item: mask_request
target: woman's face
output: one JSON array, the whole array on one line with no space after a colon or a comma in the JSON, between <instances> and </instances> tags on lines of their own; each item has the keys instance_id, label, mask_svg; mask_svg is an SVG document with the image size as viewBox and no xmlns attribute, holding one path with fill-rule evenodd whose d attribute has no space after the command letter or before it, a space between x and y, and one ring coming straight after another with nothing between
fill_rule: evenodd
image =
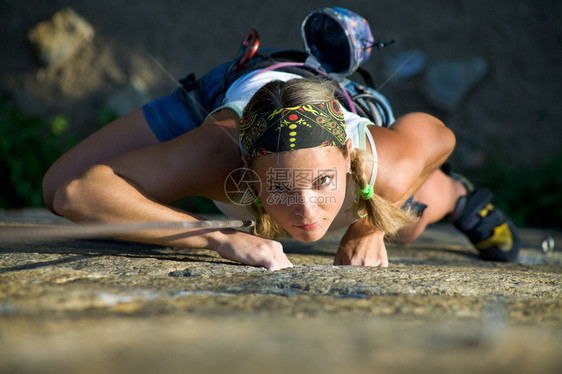
<instances>
[{"instance_id":1,"label":"woman's face","mask_svg":"<svg viewBox=\"0 0 562 374\"><path fill-rule=\"evenodd\" d=\"M260 198L266 212L291 235L298 240L307 242L317 240L323 237L338 213L345 199L346 191L346 173L349 168L349 157L344 157L340 149L336 147L320 147L303 149L272 154L258 157L254 160L252 168L260 177L262 184ZM347 147L351 150L351 144L348 139Z\"/></svg>"}]
</instances>

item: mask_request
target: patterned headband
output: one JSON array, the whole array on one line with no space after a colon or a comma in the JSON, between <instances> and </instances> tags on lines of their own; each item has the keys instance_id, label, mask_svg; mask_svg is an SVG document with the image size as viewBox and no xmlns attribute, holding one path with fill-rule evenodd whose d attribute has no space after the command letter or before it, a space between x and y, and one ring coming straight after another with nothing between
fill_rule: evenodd
<instances>
[{"instance_id":1,"label":"patterned headband","mask_svg":"<svg viewBox=\"0 0 562 374\"><path fill-rule=\"evenodd\" d=\"M344 145L347 137L342 109L338 101L333 100L325 103L304 105L296 107L284 108L269 112L257 114L241 118L240 139L240 147L243 155L252 158L262 155L285 151L328 146L340 146Z\"/></svg>"}]
</instances>

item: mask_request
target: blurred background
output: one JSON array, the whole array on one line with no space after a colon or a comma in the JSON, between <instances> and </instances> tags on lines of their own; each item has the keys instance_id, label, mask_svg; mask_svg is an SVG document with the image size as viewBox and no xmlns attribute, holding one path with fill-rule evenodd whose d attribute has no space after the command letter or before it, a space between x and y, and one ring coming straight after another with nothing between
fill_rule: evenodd
<instances>
[{"instance_id":1,"label":"blurred background","mask_svg":"<svg viewBox=\"0 0 562 374\"><path fill-rule=\"evenodd\" d=\"M562 1L504 0L493 1L446 0L402 1L381 0L317 1L310 0L270 2L251 0L228 1L174 0L119 2L107 0L46 1L34 0L0 0L0 208L42 207L41 178L46 169L61 153L96 129L147 101L166 95L176 87L176 81L191 72L200 77L213 66L236 56L240 42L251 27L259 31L262 48L301 49L300 24L310 9L326 6L343 6L368 19L375 39L396 42L383 50L374 50L369 61L362 66L373 75L378 89L390 100L396 116L413 111L424 111L440 117L456 134L458 146L451 159L454 168L480 185L494 189L496 202L521 226L562 227L562 94ZM69 7L74 11L64 13L80 20L81 32L62 41L38 26L42 21L59 22L52 15ZM208 209L204 201L191 202L195 209Z\"/></svg>"}]
</instances>

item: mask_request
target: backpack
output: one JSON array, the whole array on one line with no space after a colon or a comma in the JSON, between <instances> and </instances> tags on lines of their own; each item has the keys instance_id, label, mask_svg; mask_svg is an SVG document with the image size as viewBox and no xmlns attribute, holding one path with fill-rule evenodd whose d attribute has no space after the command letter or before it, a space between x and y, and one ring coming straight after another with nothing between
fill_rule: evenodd
<instances>
[{"instance_id":1,"label":"backpack","mask_svg":"<svg viewBox=\"0 0 562 374\"><path fill-rule=\"evenodd\" d=\"M304 78L323 76L338 83L339 89L336 93L336 98L347 110L369 119L378 126L388 127L395 121L391 107L387 99L375 89L372 77L366 70L359 67L369 58L373 46L380 49L391 43L374 42L368 23L364 18L344 8L334 7L314 9L306 16L301 25L301 34L306 51L290 50L273 50L259 51L259 34L254 28L246 35L240 46L240 56L214 68L201 79L196 79L192 73L180 81L181 85L179 97L201 123L209 113L222 105L226 92L232 83L242 76L259 69L263 71L281 71L298 75ZM362 85L347 78L356 71L360 74L366 83Z\"/></svg>"}]
</instances>

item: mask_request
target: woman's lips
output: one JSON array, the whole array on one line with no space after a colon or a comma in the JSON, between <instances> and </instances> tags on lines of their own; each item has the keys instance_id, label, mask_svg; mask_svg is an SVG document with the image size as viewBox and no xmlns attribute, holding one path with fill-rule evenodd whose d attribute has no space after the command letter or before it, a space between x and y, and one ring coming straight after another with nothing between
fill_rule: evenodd
<instances>
[{"instance_id":1,"label":"woman's lips","mask_svg":"<svg viewBox=\"0 0 562 374\"><path fill-rule=\"evenodd\" d=\"M308 224L300 225L296 225L296 227L301 229L304 230L312 230L319 226L321 222L322 221L318 221Z\"/></svg>"}]
</instances>

